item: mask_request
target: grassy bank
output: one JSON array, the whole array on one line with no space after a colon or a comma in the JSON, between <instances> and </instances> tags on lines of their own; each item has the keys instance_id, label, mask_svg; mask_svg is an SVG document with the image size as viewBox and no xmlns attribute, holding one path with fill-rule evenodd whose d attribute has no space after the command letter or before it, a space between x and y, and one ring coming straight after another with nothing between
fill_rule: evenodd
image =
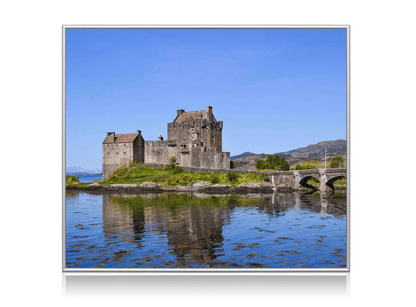
<instances>
[{"instance_id":1,"label":"grassy bank","mask_svg":"<svg viewBox=\"0 0 416 307\"><path fill-rule=\"evenodd\" d=\"M91 184L92 183L84 183L80 182L78 178L75 176L66 176L66 185L70 186L85 187Z\"/></svg>"},{"instance_id":2,"label":"grassy bank","mask_svg":"<svg viewBox=\"0 0 416 307\"><path fill-rule=\"evenodd\" d=\"M108 177L110 178L100 183L100 185L121 184L140 184L146 182L152 182L163 186L170 187L186 186L191 183L195 183L205 181L214 184L227 184L235 187L242 183L257 182L263 182L265 177L254 174L220 173L211 174L209 173L184 172L182 168L177 167L162 169L151 168L143 164L133 162L122 166ZM80 183L75 176L67 176L67 185L75 185L81 187L89 185L91 183Z\"/></svg>"},{"instance_id":3,"label":"grassy bank","mask_svg":"<svg viewBox=\"0 0 416 307\"><path fill-rule=\"evenodd\" d=\"M298 165L304 168L305 169L324 169L326 165L326 168L329 168L331 158L328 157L325 165L325 159L323 158L319 160L310 160L297 163L294 164L290 166L290 170L296 170L296 166ZM346 162L344 159L343 167L345 168L346 166Z\"/></svg>"},{"instance_id":4,"label":"grassy bank","mask_svg":"<svg viewBox=\"0 0 416 307\"><path fill-rule=\"evenodd\" d=\"M235 187L242 183L259 182L265 182L267 177L265 173L263 176L256 174L222 173L216 173L212 174L208 173L184 172L182 168L178 167L174 167L162 169L151 168L144 164L135 162L123 165L108 177L110 178L98 184L105 186L113 184L141 184L145 182L152 182L170 188L189 185L190 183L194 184L198 182L205 181L214 184L226 184ZM66 182L68 186L72 186L85 187L91 184L79 182L78 178L74 176L66 176ZM307 183L319 188L319 181L313 178ZM346 186L346 179L336 181L335 186Z\"/></svg>"}]
</instances>

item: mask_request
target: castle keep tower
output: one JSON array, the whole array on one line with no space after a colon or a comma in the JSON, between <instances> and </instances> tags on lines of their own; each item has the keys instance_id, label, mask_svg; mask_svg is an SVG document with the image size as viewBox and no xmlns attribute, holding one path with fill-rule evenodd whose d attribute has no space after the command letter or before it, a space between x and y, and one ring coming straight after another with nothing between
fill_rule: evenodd
<instances>
[{"instance_id":1,"label":"castle keep tower","mask_svg":"<svg viewBox=\"0 0 416 307\"><path fill-rule=\"evenodd\" d=\"M213 148L218 151L222 151L222 132L223 122L221 121L217 122L212 112L212 107L208 105L207 110L186 112L183 110L177 110L178 115L173 122L168 124L168 140L190 143L195 147Z\"/></svg>"},{"instance_id":2,"label":"castle keep tower","mask_svg":"<svg viewBox=\"0 0 416 307\"><path fill-rule=\"evenodd\" d=\"M140 131L135 134L123 134L107 133L107 136L103 143L103 179L105 179L123 163L133 160L146 163L150 163L162 165L166 164L171 156L176 156L178 166L208 169L230 169L230 152L222 152L222 137L223 121L217 121L213 114L211 106L207 106L207 110L185 112L185 110L177 110L177 115L173 122L167 124L167 140L164 140L161 134L157 141L144 141Z\"/></svg>"},{"instance_id":3,"label":"castle keep tower","mask_svg":"<svg viewBox=\"0 0 416 307\"><path fill-rule=\"evenodd\" d=\"M167 140L149 141L145 141L145 163L166 164L170 156L176 156L178 166L209 169L230 169L230 153L226 152L222 152L222 137L223 121L217 121L213 114L211 105L205 110L185 112L185 110L177 110L177 115L172 123L168 123Z\"/></svg>"}]
</instances>

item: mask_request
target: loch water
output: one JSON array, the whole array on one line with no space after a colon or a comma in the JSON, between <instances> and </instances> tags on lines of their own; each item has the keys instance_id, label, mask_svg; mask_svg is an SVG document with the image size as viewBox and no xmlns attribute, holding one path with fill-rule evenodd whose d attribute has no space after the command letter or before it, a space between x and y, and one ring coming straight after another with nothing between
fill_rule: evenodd
<instances>
[{"instance_id":1,"label":"loch water","mask_svg":"<svg viewBox=\"0 0 416 307\"><path fill-rule=\"evenodd\" d=\"M77 177L80 182L86 183L90 183L90 182L92 183L94 179L102 179L102 175L81 175Z\"/></svg>"},{"instance_id":2,"label":"loch water","mask_svg":"<svg viewBox=\"0 0 416 307\"><path fill-rule=\"evenodd\" d=\"M77 191L66 191L65 242L66 268L135 268L139 269L214 268L268 268L291 269L319 268L325 269L346 268L347 242L347 211L345 191L337 193L328 198L322 199L318 192L311 194L289 193L249 196L163 193L159 194L93 194Z\"/></svg>"}]
</instances>

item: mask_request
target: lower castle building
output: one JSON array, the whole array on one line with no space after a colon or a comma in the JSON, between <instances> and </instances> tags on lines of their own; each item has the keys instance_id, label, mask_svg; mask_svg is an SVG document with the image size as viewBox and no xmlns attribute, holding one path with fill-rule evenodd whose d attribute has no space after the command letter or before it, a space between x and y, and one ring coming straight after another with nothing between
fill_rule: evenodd
<instances>
[{"instance_id":1,"label":"lower castle building","mask_svg":"<svg viewBox=\"0 0 416 307\"><path fill-rule=\"evenodd\" d=\"M139 129L137 133L123 134L116 134L113 132L108 132L106 138L103 143L103 178L104 180L122 164L134 160L140 162L158 164L166 164L171 156L176 156L178 166L208 169L230 169L230 152L222 152L222 136L223 122L216 120L212 112L212 107L208 105L207 110L186 112L183 110L178 110L177 115L173 122L168 124L168 139L166 140L160 135L158 141L145 141L142 136Z\"/></svg>"}]
</instances>

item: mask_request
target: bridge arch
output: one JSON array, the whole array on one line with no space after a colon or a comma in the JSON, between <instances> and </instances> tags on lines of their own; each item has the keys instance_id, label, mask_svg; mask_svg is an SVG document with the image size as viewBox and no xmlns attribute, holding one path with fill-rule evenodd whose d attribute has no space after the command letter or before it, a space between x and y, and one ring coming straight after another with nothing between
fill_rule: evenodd
<instances>
[{"instance_id":1,"label":"bridge arch","mask_svg":"<svg viewBox=\"0 0 416 307\"><path fill-rule=\"evenodd\" d=\"M324 183L328 186L334 191L334 185L333 187L334 182L347 176L344 175L337 175L333 176L330 176L333 178L331 178Z\"/></svg>"},{"instance_id":2,"label":"bridge arch","mask_svg":"<svg viewBox=\"0 0 416 307\"><path fill-rule=\"evenodd\" d=\"M303 177L302 177L299 182L300 185L306 188L310 188L314 190L318 190L317 188L312 185L308 184L308 181L312 178L318 179L316 180L319 181L319 178L314 177L316 176L311 175L307 175Z\"/></svg>"}]
</instances>

